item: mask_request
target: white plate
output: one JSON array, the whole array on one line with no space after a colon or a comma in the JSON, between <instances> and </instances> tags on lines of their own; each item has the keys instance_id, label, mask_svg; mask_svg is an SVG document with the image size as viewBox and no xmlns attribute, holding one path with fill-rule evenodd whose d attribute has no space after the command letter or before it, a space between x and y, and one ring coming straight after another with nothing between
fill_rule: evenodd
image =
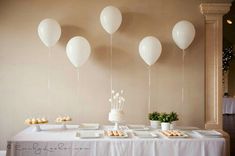
<instances>
[{"instance_id":1,"label":"white plate","mask_svg":"<svg viewBox=\"0 0 235 156\"><path fill-rule=\"evenodd\" d=\"M158 135L154 133L143 131L144 132L138 131L136 132L134 132L134 134L136 137L143 138L154 138L158 137Z\"/></svg>"},{"instance_id":2,"label":"white plate","mask_svg":"<svg viewBox=\"0 0 235 156\"><path fill-rule=\"evenodd\" d=\"M145 131L150 129L144 125L128 125L128 128L136 131Z\"/></svg>"},{"instance_id":3,"label":"white plate","mask_svg":"<svg viewBox=\"0 0 235 156\"><path fill-rule=\"evenodd\" d=\"M105 136L109 138L128 138L128 134L125 132L122 133L125 135L121 136L108 136L105 131Z\"/></svg>"},{"instance_id":4,"label":"white plate","mask_svg":"<svg viewBox=\"0 0 235 156\"><path fill-rule=\"evenodd\" d=\"M84 139L95 138L100 138L101 136L101 134L96 132L77 132L76 134L76 138L77 137Z\"/></svg>"},{"instance_id":5,"label":"white plate","mask_svg":"<svg viewBox=\"0 0 235 156\"><path fill-rule=\"evenodd\" d=\"M95 123L82 123L84 124L80 124L78 128L78 129L83 130L98 130L99 128L99 124Z\"/></svg>"},{"instance_id":6,"label":"white plate","mask_svg":"<svg viewBox=\"0 0 235 156\"><path fill-rule=\"evenodd\" d=\"M220 133L214 130L194 130L193 132L202 136L209 137L221 137L224 136Z\"/></svg>"},{"instance_id":7,"label":"white plate","mask_svg":"<svg viewBox=\"0 0 235 156\"><path fill-rule=\"evenodd\" d=\"M161 130L160 133L164 136L168 138L188 138L190 136L185 133L186 132L180 131L183 135L181 136L168 136L163 133L162 132Z\"/></svg>"}]
</instances>

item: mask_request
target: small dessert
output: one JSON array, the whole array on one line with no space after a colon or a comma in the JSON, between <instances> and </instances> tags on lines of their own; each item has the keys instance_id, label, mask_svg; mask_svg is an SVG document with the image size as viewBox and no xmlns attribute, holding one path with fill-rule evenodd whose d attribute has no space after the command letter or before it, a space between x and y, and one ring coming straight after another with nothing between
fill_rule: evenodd
<instances>
[{"instance_id":1,"label":"small dessert","mask_svg":"<svg viewBox=\"0 0 235 156\"><path fill-rule=\"evenodd\" d=\"M121 131L117 131L119 136L124 136L124 133Z\"/></svg>"},{"instance_id":2,"label":"small dessert","mask_svg":"<svg viewBox=\"0 0 235 156\"><path fill-rule=\"evenodd\" d=\"M163 134L167 136L183 136L184 135L183 132L176 130L165 130L167 131L162 131Z\"/></svg>"},{"instance_id":3,"label":"small dessert","mask_svg":"<svg viewBox=\"0 0 235 156\"><path fill-rule=\"evenodd\" d=\"M114 136L114 135L112 131L107 131L107 135L110 136Z\"/></svg>"},{"instance_id":4,"label":"small dessert","mask_svg":"<svg viewBox=\"0 0 235 156\"><path fill-rule=\"evenodd\" d=\"M73 119L71 117L67 116L66 115L66 119L65 117L66 121L71 121Z\"/></svg>"},{"instance_id":5,"label":"small dessert","mask_svg":"<svg viewBox=\"0 0 235 156\"><path fill-rule=\"evenodd\" d=\"M118 132L117 131L113 131L114 136L119 136Z\"/></svg>"},{"instance_id":6,"label":"small dessert","mask_svg":"<svg viewBox=\"0 0 235 156\"><path fill-rule=\"evenodd\" d=\"M42 119L41 117L41 121L43 124L48 123L48 120L47 119L43 117Z\"/></svg>"},{"instance_id":7,"label":"small dessert","mask_svg":"<svg viewBox=\"0 0 235 156\"><path fill-rule=\"evenodd\" d=\"M31 118L30 120L29 118L25 120L25 124L29 124L28 125L32 124Z\"/></svg>"},{"instance_id":8,"label":"small dessert","mask_svg":"<svg viewBox=\"0 0 235 156\"><path fill-rule=\"evenodd\" d=\"M124 136L124 132L119 130L107 130L109 131L105 131L105 134L108 136L116 136L117 137Z\"/></svg>"},{"instance_id":9,"label":"small dessert","mask_svg":"<svg viewBox=\"0 0 235 156\"><path fill-rule=\"evenodd\" d=\"M25 124L31 125L36 124L43 124L48 123L48 120L45 118L33 118L31 119L29 118L25 120Z\"/></svg>"},{"instance_id":10,"label":"small dessert","mask_svg":"<svg viewBox=\"0 0 235 156\"><path fill-rule=\"evenodd\" d=\"M32 124L38 124L38 122L34 117L32 120Z\"/></svg>"},{"instance_id":11,"label":"small dessert","mask_svg":"<svg viewBox=\"0 0 235 156\"><path fill-rule=\"evenodd\" d=\"M64 116L62 117L60 116L56 118L56 122L59 123L70 121L72 121L72 118L69 116Z\"/></svg>"}]
</instances>

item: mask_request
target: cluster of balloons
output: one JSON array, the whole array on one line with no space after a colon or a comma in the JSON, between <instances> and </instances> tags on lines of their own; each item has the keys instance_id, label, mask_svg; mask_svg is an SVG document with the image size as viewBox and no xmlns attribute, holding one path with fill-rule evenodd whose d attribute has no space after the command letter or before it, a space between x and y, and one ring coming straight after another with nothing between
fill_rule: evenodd
<instances>
[{"instance_id":1,"label":"cluster of balloons","mask_svg":"<svg viewBox=\"0 0 235 156\"><path fill-rule=\"evenodd\" d=\"M91 48L89 42L84 37L80 36L75 36L68 41L66 48L66 52L70 62L77 68L81 66L87 61L89 57L91 52ZM48 18L41 21L38 27L38 34L42 42L48 47L52 47L56 44L59 39L61 35L61 28L59 24L56 20ZM118 8L111 6L106 6L102 11L100 15L100 18L101 24L104 29L107 33L112 34L117 31L121 24L122 20L122 16L120 11Z\"/></svg>"},{"instance_id":2,"label":"cluster of balloons","mask_svg":"<svg viewBox=\"0 0 235 156\"><path fill-rule=\"evenodd\" d=\"M91 52L91 48L89 43L84 37L80 36L72 37L67 44L66 49L67 55L71 63L77 68L81 66L87 61L89 57ZM162 49L161 42L156 37L152 36L148 36L143 38L139 44L139 53L141 57L149 67L157 61L161 54ZM173 39L176 44L180 49L185 50L191 44L194 39L195 35L195 28L191 22L183 20L176 23L172 31L172 35ZM61 28L58 22L53 19L46 19L41 21L38 27L38 34L42 42L48 47L54 46L59 39L61 35ZM106 6L102 11L100 15L100 21L102 26L107 33L112 34L117 31L121 24L122 20L122 15L119 9L113 6Z\"/></svg>"},{"instance_id":3,"label":"cluster of balloons","mask_svg":"<svg viewBox=\"0 0 235 156\"><path fill-rule=\"evenodd\" d=\"M91 50L89 42L83 37L79 36L76 36L69 40L69 41L67 44L66 49L67 55L71 63L77 68L84 64L88 59L90 55ZM48 18L41 21L38 27L38 34L42 42L49 48L55 45L59 39L61 35L61 28L58 22L53 19Z\"/></svg>"},{"instance_id":4,"label":"cluster of balloons","mask_svg":"<svg viewBox=\"0 0 235 156\"><path fill-rule=\"evenodd\" d=\"M145 62L148 66L150 66L154 64L157 61L161 54L162 48L160 41L155 37L153 36L148 36L144 38L143 38L139 44L139 53L141 57ZM172 32L172 36L174 41L179 48L183 50L187 49L194 39L195 35L195 29L193 25L193 24L188 21L184 20L177 22L173 28Z\"/></svg>"}]
</instances>

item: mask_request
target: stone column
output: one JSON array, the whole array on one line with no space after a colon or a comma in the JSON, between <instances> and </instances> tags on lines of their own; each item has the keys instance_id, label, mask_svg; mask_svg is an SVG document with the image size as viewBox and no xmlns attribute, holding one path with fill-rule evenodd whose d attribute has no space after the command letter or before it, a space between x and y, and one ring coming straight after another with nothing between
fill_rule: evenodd
<instances>
[{"instance_id":1,"label":"stone column","mask_svg":"<svg viewBox=\"0 0 235 156\"><path fill-rule=\"evenodd\" d=\"M205 129L222 129L222 97L223 93L222 84L222 37L223 15L227 13L230 9L231 3L202 3L200 6L201 13L205 16Z\"/></svg>"}]
</instances>

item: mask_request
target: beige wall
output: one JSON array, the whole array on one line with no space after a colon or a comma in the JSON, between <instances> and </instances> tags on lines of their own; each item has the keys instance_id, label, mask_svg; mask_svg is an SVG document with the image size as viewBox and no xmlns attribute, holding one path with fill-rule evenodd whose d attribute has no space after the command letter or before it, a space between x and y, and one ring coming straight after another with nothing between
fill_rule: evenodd
<instances>
[{"instance_id":1,"label":"beige wall","mask_svg":"<svg viewBox=\"0 0 235 156\"><path fill-rule=\"evenodd\" d=\"M47 116L52 122L60 114L72 115L74 124L85 122L97 122L109 125L108 114L110 107L108 102L110 85L109 72L109 35L102 29L99 19L99 14L104 7L111 4L119 8L123 15L123 21L119 31L113 35L113 50L114 56L113 64L114 90L124 89L126 99L125 114L127 123L138 123L147 124L147 87L148 81L146 65L139 56L138 45L141 39L148 35L154 35L161 40L163 48L162 54L157 63L152 66L152 111L177 111L180 116L179 124L202 127L204 126L204 25L204 19L199 10L200 0L121 0L103 0L39 1L34 0L14 1L0 1L0 125L0 149L5 148L6 140L25 127L23 122L25 118L35 116ZM196 36L194 42L187 50L185 65L185 104L181 105L181 60L182 52L174 43L171 36L171 32L175 23L183 19L190 20L196 27ZM50 74L51 74L51 87L50 94L51 102L48 106L47 97L47 60L48 50L42 43L37 34L37 27L40 21L48 16L55 19L62 25L62 36L58 43L52 50ZM92 54L88 62L80 68L80 79L77 84L76 71L68 60L65 51L65 47L68 40L75 35L81 35L88 39L92 47Z\"/></svg>"}]
</instances>

